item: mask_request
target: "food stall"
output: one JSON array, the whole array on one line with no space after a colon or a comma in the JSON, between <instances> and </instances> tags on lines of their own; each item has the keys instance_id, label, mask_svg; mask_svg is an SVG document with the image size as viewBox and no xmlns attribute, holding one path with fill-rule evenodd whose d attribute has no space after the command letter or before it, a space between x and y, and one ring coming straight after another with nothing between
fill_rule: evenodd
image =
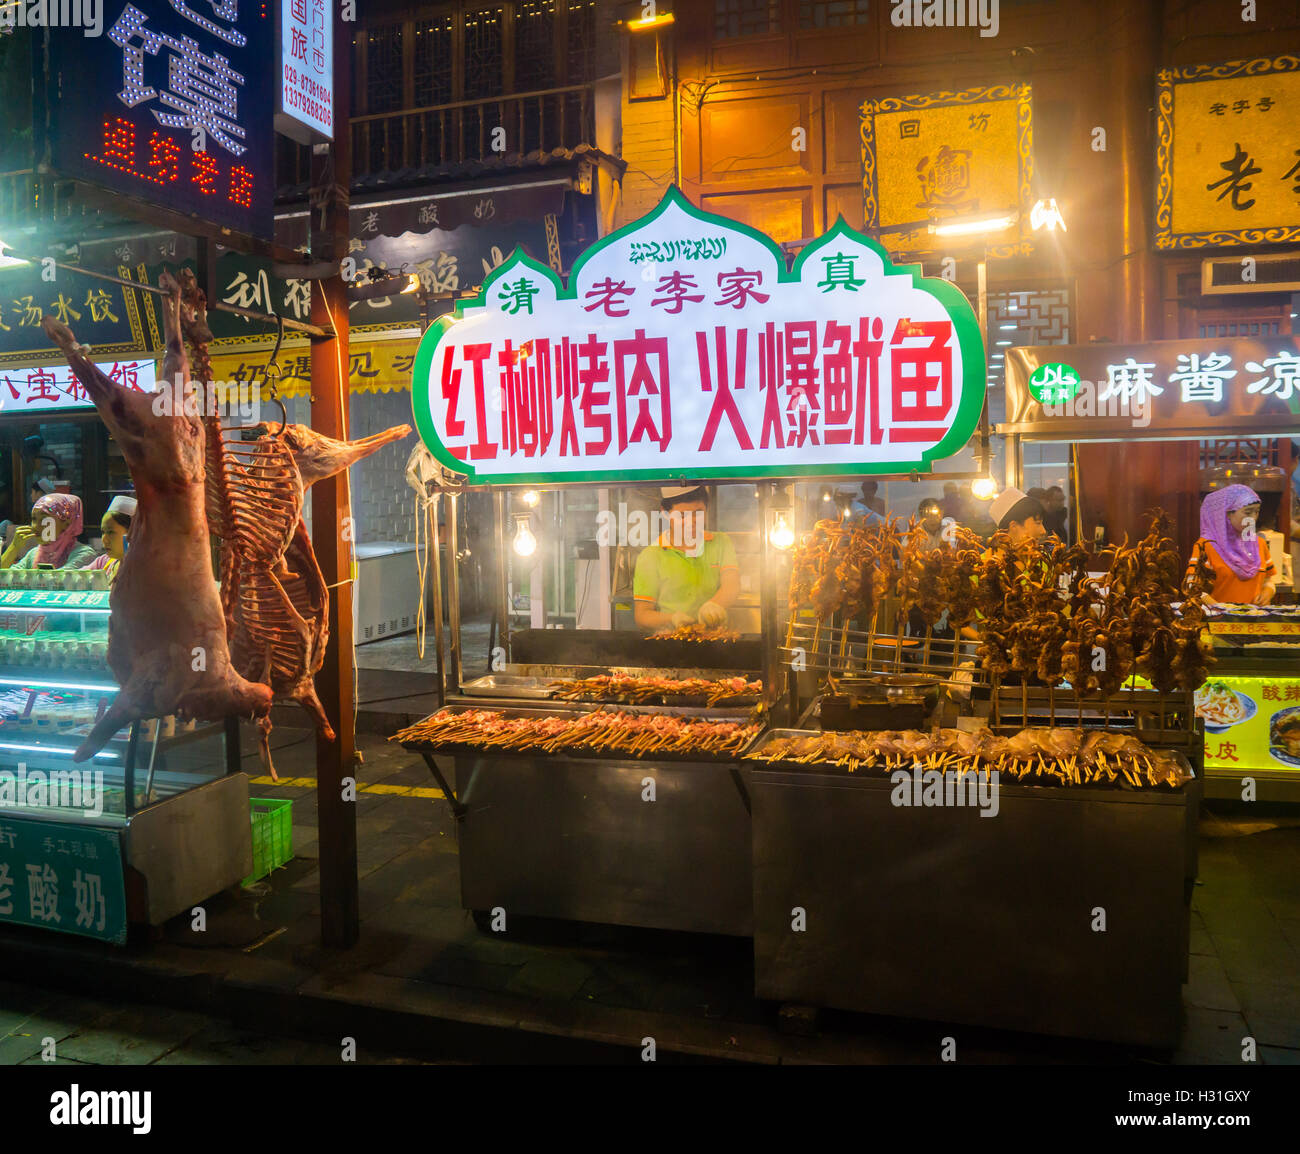
<instances>
[{"instance_id":1,"label":"food stall","mask_svg":"<svg viewBox=\"0 0 1300 1154\"><path fill-rule=\"evenodd\" d=\"M225 725L161 718L126 726L87 762L74 763L73 754L119 691L107 662L110 617L110 570L0 568L0 920L124 943L130 925L159 925L248 875L252 855L246 778L239 774L239 733ZM131 479L119 446L109 435L89 398L65 363L0 370L0 425L13 441L24 440L24 454L46 473L53 472L82 500L87 538L97 539L100 519L115 492L130 491ZM146 393L153 390L157 376L153 359L124 357L96 362L114 381ZM31 473L15 489L23 499Z\"/></svg>"},{"instance_id":2,"label":"food stall","mask_svg":"<svg viewBox=\"0 0 1300 1154\"><path fill-rule=\"evenodd\" d=\"M1007 350L1007 422L996 430L1008 437L1008 473L1013 482L1019 478L1025 441L1118 442L1135 445L1154 440L1210 441L1223 438L1289 439L1300 435L1300 415L1295 406L1295 366L1300 360L1300 345L1294 337L1232 337L1203 341L1160 341L1134 345L1096 345L1011 348ZM1197 714L1204 723L1205 795L1252 800L1300 801L1300 745L1296 740L1295 709L1300 702L1300 623L1292 589L1283 589L1269 606L1209 605L1205 612L1205 635L1214 648L1208 682L1197 694ZM1289 523L1284 472L1252 463L1226 464L1200 471L1196 492L1185 493L1187 514L1194 518L1203 495L1226 484L1243 483L1258 491L1285 531ZM1184 545L1196 536L1195 522L1184 535Z\"/></svg>"},{"instance_id":3,"label":"food stall","mask_svg":"<svg viewBox=\"0 0 1300 1154\"><path fill-rule=\"evenodd\" d=\"M841 224L803 248L789 268L778 246L747 227L695 209L674 189L651 215L592 246L565 283L518 252L487 279L481 296L429 330L418 354L413 392L417 429L438 462L455 556L455 504L477 487L493 490L498 557L532 558L550 525L540 513L549 489L599 486L598 582L606 608L598 628L501 630L487 677L465 677L453 566L444 707L393 738L424 757L457 816L463 903L490 930L521 914L754 936L756 990L763 999L1142 1041L1170 1040L1186 961L1196 779L1185 752L1194 727L1189 693L1154 690L1114 703L1094 687L1003 685L1030 645L1004 611L981 618L1005 648L1006 667L937 627L941 614L977 613L974 579L999 580L968 541L914 557L904 526L809 517L798 486L835 478L923 473L970 442L983 411L986 370L977 320L955 287L890 263L879 246ZM749 502L753 606L738 596L725 621L618 629L620 550L662 545L663 527L634 540L629 491L664 485L666 496L699 483L709 493L703 526L717 526L720 507ZM980 788L1001 799L1003 822L956 797ZM917 802L901 801L891 774L916 771ZM1050 604L1064 618L1067 601L1039 588L1035 627ZM1021 952L1015 983L988 961ZM512 570L498 571L498 604L512 603ZM1081 614L1105 616L1074 583ZM904 637L913 610L925 621L921 634Z\"/></svg>"},{"instance_id":4,"label":"food stall","mask_svg":"<svg viewBox=\"0 0 1300 1154\"><path fill-rule=\"evenodd\" d=\"M105 662L111 609L104 571L0 569L0 922L29 925L124 943L129 924L158 925L247 876L252 856L246 778L239 771L238 723L206 724L168 718L134 724L121 730L87 762L73 763L73 755L119 689Z\"/></svg>"}]
</instances>

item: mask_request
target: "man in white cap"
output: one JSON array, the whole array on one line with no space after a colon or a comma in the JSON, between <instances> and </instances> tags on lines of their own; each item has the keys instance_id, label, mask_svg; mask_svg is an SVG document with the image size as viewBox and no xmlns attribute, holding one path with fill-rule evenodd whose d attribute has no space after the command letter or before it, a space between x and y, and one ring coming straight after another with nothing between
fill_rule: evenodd
<instances>
[{"instance_id":1,"label":"man in white cap","mask_svg":"<svg viewBox=\"0 0 1300 1154\"><path fill-rule=\"evenodd\" d=\"M739 596L739 575L734 546L727 534L705 532L706 492L698 484L661 488L661 507L668 519L668 532L661 534L657 544L643 549L636 563L633 584L636 625L652 629L679 628L696 622L709 628L726 625L728 609Z\"/></svg>"},{"instance_id":2,"label":"man in white cap","mask_svg":"<svg viewBox=\"0 0 1300 1154\"><path fill-rule=\"evenodd\" d=\"M1045 520L1046 510L1040 501L1013 487L1009 487L991 501L990 514L998 529L1007 532L1013 545L1042 538L1046 533Z\"/></svg>"}]
</instances>

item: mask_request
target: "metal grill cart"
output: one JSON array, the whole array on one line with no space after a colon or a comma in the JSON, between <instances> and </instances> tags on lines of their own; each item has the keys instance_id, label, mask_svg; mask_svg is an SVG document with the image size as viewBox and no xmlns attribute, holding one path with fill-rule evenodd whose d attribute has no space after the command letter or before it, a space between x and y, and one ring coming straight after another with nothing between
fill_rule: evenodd
<instances>
[{"instance_id":1,"label":"metal grill cart","mask_svg":"<svg viewBox=\"0 0 1300 1154\"><path fill-rule=\"evenodd\" d=\"M449 582L445 708L491 707L510 717L578 722L606 704L563 704L550 692L552 680L620 671L636 677L760 678L767 708L784 710L777 613L784 576L772 543L789 535L791 510L779 507L776 479L910 473L958 452L971 439L984 404L985 374L977 320L954 286L891 265L878 245L841 225L805 247L791 266L777 244L750 228L694 208L673 188L650 216L596 243L575 265L567 284L519 251L486 279L481 295L429 329L417 357L412 397L420 436L444 469L438 500L448 500L449 554L459 555L457 505L468 487L494 490L499 634L488 678L467 677L454 565ZM481 917L490 910L746 936L753 930L749 771L734 752L715 760L693 754L596 757L458 747L420 739L421 723L401 738L424 757L457 815L463 904ZM728 483L748 488L748 524L720 526L734 536L743 588L727 624L742 637L716 645L651 641L631 623L630 574L637 549L655 544L663 529L637 530L631 497L615 487L679 485L708 485L717 512ZM538 539L573 539L555 513L576 486L597 486L607 534L572 559L596 593L577 596L574 628L557 629L547 612ZM535 559L523 630L514 629L511 615L524 611L505 566L510 551ZM641 708L657 716L718 717L705 703L685 704L669 696Z\"/></svg>"},{"instance_id":2,"label":"metal grill cart","mask_svg":"<svg viewBox=\"0 0 1300 1154\"><path fill-rule=\"evenodd\" d=\"M247 778L240 772L237 722L212 725L159 720L125 728L88 762L74 765L71 756L118 689L105 668L110 595L90 571L0 570L0 920L125 942L128 924L158 925L247 876L252 859Z\"/></svg>"},{"instance_id":3,"label":"metal grill cart","mask_svg":"<svg viewBox=\"0 0 1300 1154\"><path fill-rule=\"evenodd\" d=\"M1101 785L999 784L988 815L958 785L946 803L928 804L884 771L772 757L774 743L820 738L817 729L772 730L747 751L752 797L756 992L773 1001L1157 1046L1176 1043L1188 957L1191 889L1196 875L1195 821L1199 800L1199 740L1191 694L1125 689L1110 698L1081 698L1069 688L1010 686L982 674L971 644L921 628L911 637L896 598L889 598L865 622L791 614L783 656L791 663L791 701L803 723L819 716L821 729L899 729L936 723L1011 736L1028 727L1068 727L1138 735L1145 746L1171 754L1191 781L1177 788L1129 789ZM903 757L893 765L919 774L922 766Z\"/></svg>"},{"instance_id":4,"label":"metal grill cart","mask_svg":"<svg viewBox=\"0 0 1300 1154\"><path fill-rule=\"evenodd\" d=\"M1007 422L997 430L1007 436L1008 479L1020 485L1025 442L1121 442L1135 445L1156 440L1200 441L1203 455L1213 442L1281 446L1300 435L1300 420L1288 375L1300 350L1295 336L1147 342L1139 345L1045 346L1007 349ZM1300 619L1292 604L1213 611L1206 625L1217 659L1196 706L1204 725L1203 759L1205 796L1278 801L1300 801L1300 630ZM1268 502L1270 493L1278 493L1278 520L1284 530L1289 523L1286 475L1279 467L1231 460L1200 471L1198 494L1189 479L1182 516L1190 522L1187 546L1194 536L1200 494L1238 481L1254 487ZM1075 510L1080 488L1108 484L1110 480L1076 476ZM1284 533L1273 549L1275 564L1287 545ZM1198 366L1206 371L1197 376L1187 371ZM1088 536L1093 528L1079 525L1078 530Z\"/></svg>"}]
</instances>

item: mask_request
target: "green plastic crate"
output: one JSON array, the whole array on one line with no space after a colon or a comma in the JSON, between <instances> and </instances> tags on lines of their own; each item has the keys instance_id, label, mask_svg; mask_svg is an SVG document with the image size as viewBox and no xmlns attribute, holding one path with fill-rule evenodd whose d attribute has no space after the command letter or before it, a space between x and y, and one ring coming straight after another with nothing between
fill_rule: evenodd
<instances>
[{"instance_id":1,"label":"green plastic crate","mask_svg":"<svg viewBox=\"0 0 1300 1154\"><path fill-rule=\"evenodd\" d=\"M242 880L242 885L248 886L269 875L273 870L286 864L292 857L292 801L283 799L250 799L253 859L253 872Z\"/></svg>"}]
</instances>

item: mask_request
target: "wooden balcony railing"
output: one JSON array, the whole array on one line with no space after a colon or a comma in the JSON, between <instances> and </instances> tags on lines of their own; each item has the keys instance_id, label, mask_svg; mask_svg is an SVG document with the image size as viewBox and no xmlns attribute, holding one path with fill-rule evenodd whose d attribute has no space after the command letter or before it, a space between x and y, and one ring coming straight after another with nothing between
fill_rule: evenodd
<instances>
[{"instance_id":1,"label":"wooden balcony railing","mask_svg":"<svg viewBox=\"0 0 1300 1154\"><path fill-rule=\"evenodd\" d=\"M354 117L351 121L353 178L410 168L432 167L490 158L495 155L567 148L594 143L594 85L586 84ZM296 148L282 150L277 176L279 186L306 183L310 178L310 150Z\"/></svg>"}]
</instances>

